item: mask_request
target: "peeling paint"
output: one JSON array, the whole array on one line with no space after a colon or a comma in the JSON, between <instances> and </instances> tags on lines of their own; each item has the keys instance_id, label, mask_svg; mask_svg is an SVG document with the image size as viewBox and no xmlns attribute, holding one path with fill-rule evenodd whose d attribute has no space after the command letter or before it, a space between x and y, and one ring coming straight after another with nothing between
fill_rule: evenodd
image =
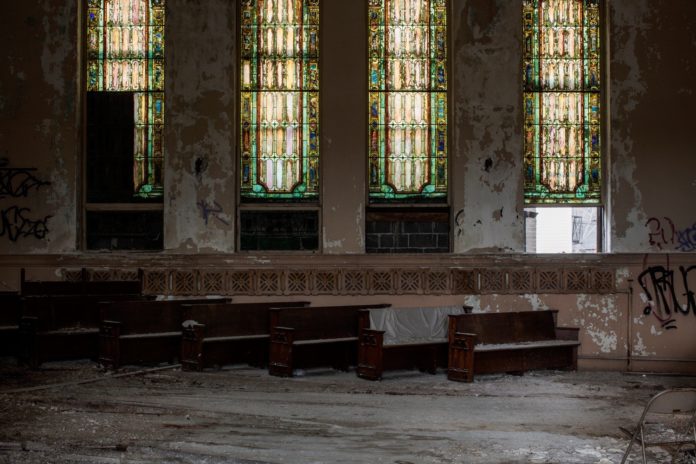
<instances>
[{"instance_id":1,"label":"peeling paint","mask_svg":"<svg viewBox=\"0 0 696 464\"><path fill-rule=\"evenodd\" d=\"M621 267L617 268L616 273L617 285L621 286L622 285L627 282L631 275L630 270L628 267Z\"/></svg>"},{"instance_id":2,"label":"peeling paint","mask_svg":"<svg viewBox=\"0 0 696 464\"><path fill-rule=\"evenodd\" d=\"M636 339L632 348L632 353L637 356L653 356L657 353L648 351L647 347L644 342L639 332L636 335Z\"/></svg>"},{"instance_id":3,"label":"peeling paint","mask_svg":"<svg viewBox=\"0 0 696 464\"><path fill-rule=\"evenodd\" d=\"M490 312L481 308L481 300L480 296L474 295L464 295L464 305L472 306L473 310L472 311L477 313L480 312Z\"/></svg>"},{"instance_id":4,"label":"peeling paint","mask_svg":"<svg viewBox=\"0 0 696 464\"><path fill-rule=\"evenodd\" d=\"M585 327L585 331L590 337L592 341L599 349L603 353L611 353L616 351L618 336L613 330L607 331L601 329L597 329L593 324L589 326Z\"/></svg>"},{"instance_id":5,"label":"peeling paint","mask_svg":"<svg viewBox=\"0 0 696 464\"><path fill-rule=\"evenodd\" d=\"M663 331L658 329L653 325L652 325L650 329L650 331L651 335L655 336L659 336L663 334Z\"/></svg>"},{"instance_id":6,"label":"peeling paint","mask_svg":"<svg viewBox=\"0 0 696 464\"><path fill-rule=\"evenodd\" d=\"M526 294L521 296L529 303L532 311L546 310L550 309L548 305L543 301L538 294Z\"/></svg>"}]
</instances>

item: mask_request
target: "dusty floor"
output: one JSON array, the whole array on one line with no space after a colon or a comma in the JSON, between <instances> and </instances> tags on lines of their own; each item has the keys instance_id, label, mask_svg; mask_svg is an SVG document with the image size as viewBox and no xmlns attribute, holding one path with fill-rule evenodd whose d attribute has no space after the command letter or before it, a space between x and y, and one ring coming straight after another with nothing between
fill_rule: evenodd
<instances>
[{"instance_id":1,"label":"dusty floor","mask_svg":"<svg viewBox=\"0 0 696 464\"><path fill-rule=\"evenodd\" d=\"M358 379L355 374L327 370L313 371L294 379L271 378L265 371L239 366L196 374L173 369L120 377L102 371L89 361L44 364L39 371L29 371L6 362L0 365L0 463L295 463L392 463L396 464L465 463L618 463L627 443L617 426L636 422L648 397L667 387L696 385L696 378L630 375L604 372L533 372L520 377L503 375L480 376L472 385L447 381L443 373L433 376L416 372L395 372L379 383ZM669 456L658 449L651 462L670 462ZM37 390L30 387L60 383L56 388ZM90 384L77 382L99 378Z\"/></svg>"}]
</instances>

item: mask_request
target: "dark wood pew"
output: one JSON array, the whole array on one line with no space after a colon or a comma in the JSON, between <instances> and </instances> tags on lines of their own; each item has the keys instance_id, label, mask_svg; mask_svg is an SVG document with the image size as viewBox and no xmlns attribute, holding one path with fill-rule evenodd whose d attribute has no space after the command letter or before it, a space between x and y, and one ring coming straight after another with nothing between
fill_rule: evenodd
<instances>
[{"instance_id":1,"label":"dark wood pew","mask_svg":"<svg viewBox=\"0 0 696 464\"><path fill-rule=\"evenodd\" d=\"M21 297L21 316L19 324L19 360L33 368L46 361L89 358L96 359L98 351L99 315L98 303L107 300L134 299L137 295L123 294L109 294L89 295L80 294L76 295L46 295Z\"/></svg>"},{"instance_id":2,"label":"dark wood pew","mask_svg":"<svg viewBox=\"0 0 696 464\"><path fill-rule=\"evenodd\" d=\"M448 376L450 380L472 382L475 374L502 372L511 373L519 373L535 369L577 369L578 328L556 327L557 310L499 313L479 313L450 316L449 327L449 361Z\"/></svg>"},{"instance_id":3,"label":"dark wood pew","mask_svg":"<svg viewBox=\"0 0 696 464\"><path fill-rule=\"evenodd\" d=\"M182 309L183 305L218 303L228 303L230 299L223 298L209 299L184 299L178 300L105 302L100 305L100 315L101 323L98 339L98 361L106 367L117 368L124 364L151 364L174 361L179 358L181 351L183 313Z\"/></svg>"},{"instance_id":4,"label":"dark wood pew","mask_svg":"<svg viewBox=\"0 0 696 464\"><path fill-rule=\"evenodd\" d=\"M368 380L381 380L384 371L417 368L422 371L435 374L438 367L447 368L448 346L448 315L465 314L473 309L469 306L445 306L439 307L391 308L361 310L367 313L370 322L369 328L361 328L359 336L357 375Z\"/></svg>"},{"instance_id":5,"label":"dark wood pew","mask_svg":"<svg viewBox=\"0 0 696 464\"><path fill-rule=\"evenodd\" d=\"M243 362L255 366L262 367L267 365L270 333L270 318L269 309L275 307L300 307L309 306L310 302L263 302L259 303L231 303L183 305L183 327L181 351L181 362L183 370L201 370L206 367L220 366L227 364Z\"/></svg>"},{"instance_id":6,"label":"dark wood pew","mask_svg":"<svg viewBox=\"0 0 696 464\"><path fill-rule=\"evenodd\" d=\"M21 315L21 300L18 292L0 292L0 356L17 356L19 348L19 323Z\"/></svg>"},{"instance_id":7,"label":"dark wood pew","mask_svg":"<svg viewBox=\"0 0 696 464\"><path fill-rule=\"evenodd\" d=\"M350 365L355 365L357 358L357 341L360 327L366 327L369 322L365 313L360 313L362 309L382 307L388 307L388 304L365 304L361 305L291 308L274 308L270 310L271 326L269 356L269 374L277 376L293 376L293 369L310 367L329 366L346 371Z\"/></svg>"}]
</instances>

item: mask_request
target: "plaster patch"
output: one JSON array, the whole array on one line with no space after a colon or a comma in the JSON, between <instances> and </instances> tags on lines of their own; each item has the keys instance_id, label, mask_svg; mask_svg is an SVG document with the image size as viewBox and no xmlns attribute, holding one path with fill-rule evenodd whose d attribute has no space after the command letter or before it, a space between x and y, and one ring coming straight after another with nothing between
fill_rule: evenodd
<instances>
[{"instance_id":1,"label":"plaster patch","mask_svg":"<svg viewBox=\"0 0 696 464\"><path fill-rule=\"evenodd\" d=\"M641 356L649 356L656 355L656 352L647 352L647 347L644 342L640 334L641 333L636 333L636 340L633 346L632 351L634 355Z\"/></svg>"},{"instance_id":2,"label":"plaster patch","mask_svg":"<svg viewBox=\"0 0 696 464\"><path fill-rule=\"evenodd\" d=\"M538 294L526 294L521 297L528 301L533 311L545 310L550 309L548 305L542 301Z\"/></svg>"},{"instance_id":3,"label":"plaster patch","mask_svg":"<svg viewBox=\"0 0 696 464\"><path fill-rule=\"evenodd\" d=\"M650 331L651 335L655 336L659 336L663 334L663 331L661 330L655 329L657 328L653 325L652 324Z\"/></svg>"},{"instance_id":4,"label":"plaster patch","mask_svg":"<svg viewBox=\"0 0 696 464\"><path fill-rule=\"evenodd\" d=\"M343 248L343 244L345 240L344 238L335 240L330 240L326 239L326 228L322 226L323 242L323 248L326 249L339 248L337 249Z\"/></svg>"},{"instance_id":5,"label":"plaster patch","mask_svg":"<svg viewBox=\"0 0 696 464\"><path fill-rule=\"evenodd\" d=\"M73 43L69 40L65 40L64 34L57 33L54 29L60 25L66 25L71 24L72 10L70 6L70 2L65 3L62 8L51 8L57 3L45 1L44 4L43 31L46 38L41 55L41 66L45 82L53 88L55 93L53 100L56 104L61 101L65 94L65 85L71 85L73 79L66 79L63 72L65 62L71 58L75 51Z\"/></svg>"},{"instance_id":6,"label":"plaster patch","mask_svg":"<svg viewBox=\"0 0 696 464\"><path fill-rule=\"evenodd\" d=\"M466 295L464 298L464 305L467 305L472 307L474 312L478 313L479 312L486 312L481 309L480 304L480 297L475 295Z\"/></svg>"},{"instance_id":7,"label":"plaster patch","mask_svg":"<svg viewBox=\"0 0 696 464\"><path fill-rule=\"evenodd\" d=\"M617 285L621 285L627 281L631 274L629 268L627 267L621 267L616 269L616 273Z\"/></svg>"},{"instance_id":8,"label":"plaster patch","mask_svg":"<svg viewBox=\"0 0 696 464\"><path fill-rule=\"evenodd\" d=\"M587 313L591 313L598 319L603 319L602 322L608 326L611 321L618 321L618 315L619 311L617 307L613 296L601 296L595 302L595 298L585 294L579 294L576 298L578 309Z\"/></svg>"},{"instance_id":9,"label":"plaster patch","mask_svg":"<svg viewBox=\"0 0 696 464\"><path fill-rule=\"evenodd\" d=\"M616 350L618 337L615 331L605 331L598 329L591 325L585 328L585 330L590 337L593 343L599 348L602 353L610 353Z\"/></svg>"},{"instance_id":10,"label":"plaster patch","mask_svg":"<svg viewBox=\"0 0 696 464\"><path fill-rule=\"evenodd\" d=\"M362 202L357 206L355 214L356 230L356 234L358 245L361 249L364 249L364 241L363 224L363 220L362 216L364 208Z\"/></svg>"}]
</instances>

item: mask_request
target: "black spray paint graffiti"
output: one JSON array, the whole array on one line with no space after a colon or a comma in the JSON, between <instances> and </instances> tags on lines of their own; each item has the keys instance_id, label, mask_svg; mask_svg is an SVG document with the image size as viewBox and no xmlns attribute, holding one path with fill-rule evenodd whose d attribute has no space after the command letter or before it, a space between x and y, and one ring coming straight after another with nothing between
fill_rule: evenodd
<instances>
[{"instance_id":1,"label":"black spray paint graffiti","mask_svg":"<svg viewBox=\"0 0 696 464\"><path fill-rule=\"evenodd\" d=\"M201 211L201 215L205 222L206 226L208 225L209 219L211 216L213 217L222 223L229 226L229 222L221 217L220 218L220 214L224 214L224 209L217 201L213 201L213 206L209 205L208 203L201 199L197 204Z\"/></svg>"},{"instance_id":2,"label":"black spray paint graffiti","mask_svg":"<svg viewBox=\"0 0 696 464\"><path fill-rule=\"evenodd\" d=\"M41 219L32 219L29 215L31 208L12 205L0 210L0 237L5 236L15 243L20 238L29 238L44 239L49 231L47 223L51 215L46 216ZM34 175L36 168L23 168L9 167L9 162L7 158L0 158L0 199L28 197L31 191L38 191L41 187L50 185L50 182L41 180Z\"/></svg>"},{"instance_id":3,"label":"black spray paint graffiti","mask_svg":"<svg viewBox=\"0 0 696 464\"><path fill-rule=\"evenodd\" d=\"M661 220L655 217L650 217L645 224L648 228L649 244L662 250L663 246L668 248L672 248L675 242L676 230L674 223L669 217L665 217Z\"/></svg>"},{"instance_id":4,"label":"black spray paint graffiti","mask_svg":"<svg viewBox=\"0 0 696 464\"><path fill-rule=\"evenodd\" d=\"M50 182L38 179L33 173L37 170L33 168L16 168L8 167L9 161L5 158L0 158L0 199L8 197L12 198L27 197L31 190L37 190L43 186L50 185Z\"/></svg>"},{"instance_id":5,"label":"black spray paint graffiti","mask_svg":"<svg viewBox=\"0 0 696 464\"><path fill-rule=\"evenodd\" d=\"M38 220L33 220L24 215L32 210L28 208L21 208L17 206L10 206L12 207L0 210L0 236L7 236L11 241L15 242L20 238L25 238L32 237L38 239L44 239L49 231L47 225L48 219L52 217L50 215Z\"/></svg>"},{"instance_id":6,"label":"black spray paint graffiti","mask_svg":"<svg viewBox=\"0 0 696 464\"><path fill-rule=\"evenodd\" d=\"M659 320L663 329L677 329L676 320L673 316L681 314L686 315L693 313L696 317L696 296L690 289L688 280L690 272L696 269L696 264L688 267L679 266L684 293L680 295L677 291L675 279L675 272L662 266L654 266L647 269L639 275L638 281L648 300L648 304L643 311L646 316L651 314ZM679 300L679 296L686 296L686 301L683 305ZM652 292L648 289L652 286Z\"/></svg>"},{"instance_id":7,"label":"black spray paint graffiti","mask_svg":"<svg viewBox=\"0 0 696 464\"><path fill-rule=\"evenodd\" d=\"M677 249L681 251L688 252L696 251L696 223L690 227L678 232L677 237L678 242Z\"/></svg>"}]
</instances>

